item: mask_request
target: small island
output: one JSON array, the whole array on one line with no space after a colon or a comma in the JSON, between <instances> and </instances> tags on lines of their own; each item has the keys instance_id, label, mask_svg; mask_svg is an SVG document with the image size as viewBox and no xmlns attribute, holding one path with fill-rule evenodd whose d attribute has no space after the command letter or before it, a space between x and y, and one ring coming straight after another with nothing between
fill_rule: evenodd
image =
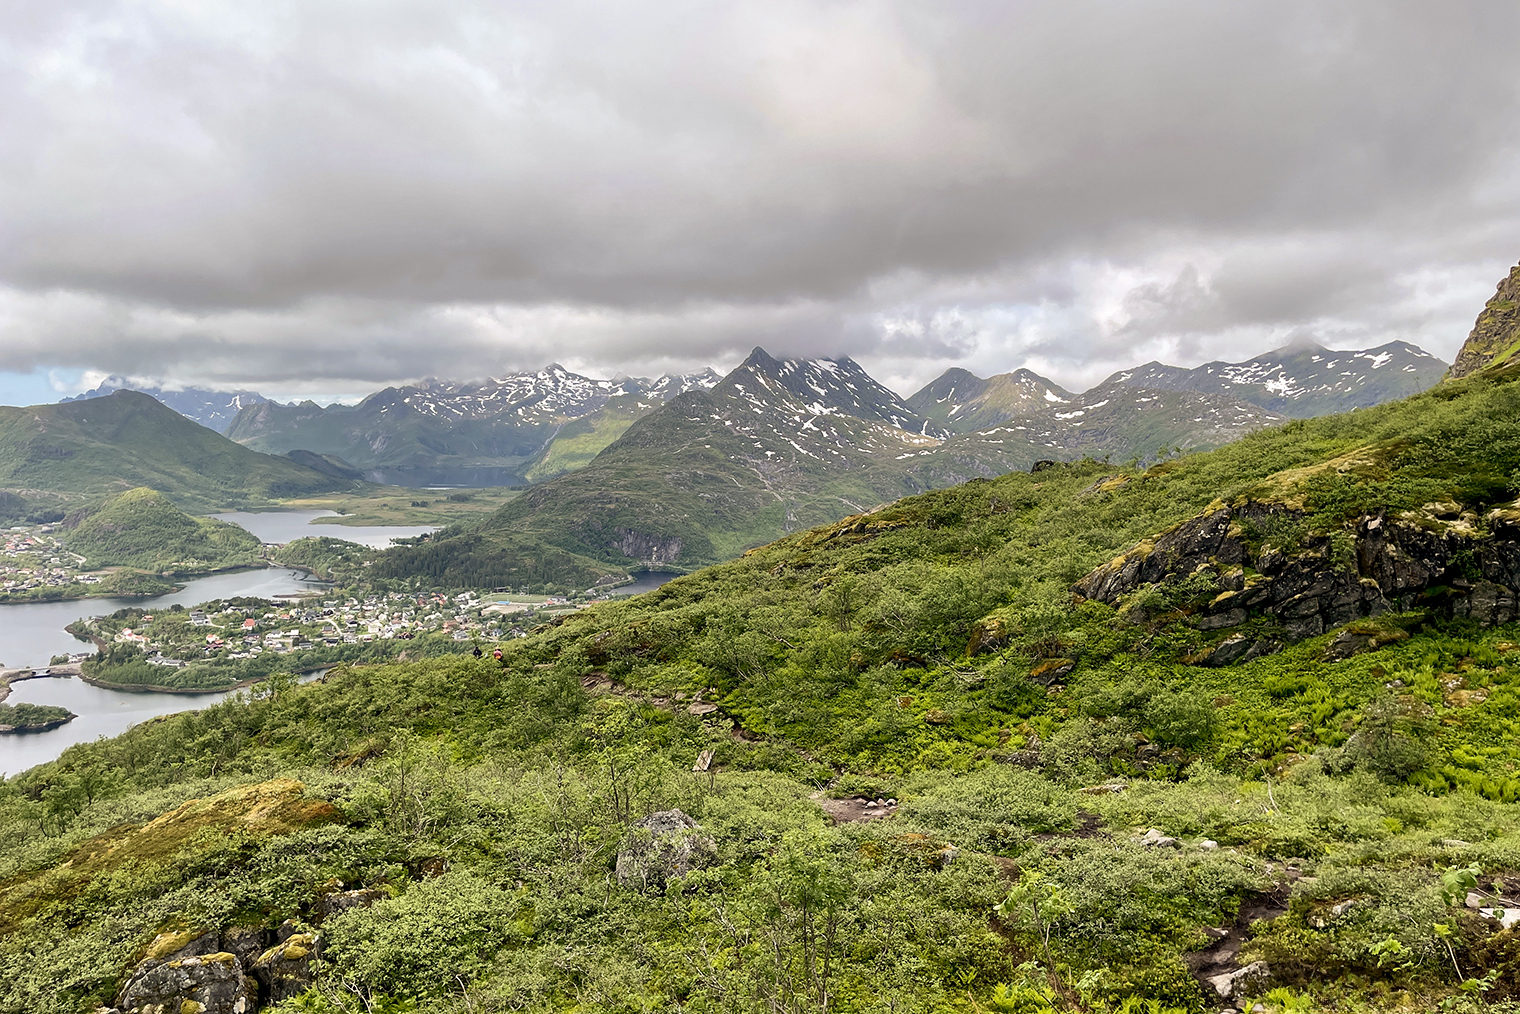
<instances>
[{"instance_id":1,"label":"small island","mask_svg":"<svg viewBox=\"0 0 1520 1014\"><path fill-rule=\"evenodd\" d=\"M62 726L78 716L63 707L25 703L14 705L0 703L0 735L42 732Z\"/></svg>"}]
</instances>

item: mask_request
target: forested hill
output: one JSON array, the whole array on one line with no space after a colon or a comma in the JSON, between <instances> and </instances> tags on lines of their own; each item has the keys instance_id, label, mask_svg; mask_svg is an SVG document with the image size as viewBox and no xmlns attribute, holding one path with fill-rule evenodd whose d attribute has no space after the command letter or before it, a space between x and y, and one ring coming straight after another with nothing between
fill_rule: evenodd
<instances>
[{"instance_id":1,"label":"forested hill","mask_svg":"<svg viewBox=\"0 0 1520 1014\"><path fill-rule=\"evenodd\" d=\"M161 492L139 487L68 514L60 525L67 549L86 558L85 567L121 566L172 574L193 574L259 564L260 540L242 527L213 519L192 517L174 506Z\"/></svg>"},{"instance_id":2,"label":"forested hill","mask_svg":"<svg viewBox=\"0 0 1520 1014\"><path fill-rule=\"evenodd\" d=\"M145 394L120 390L110 396L60 404L20 408L0 406L0 490L11 490L24 500L41 492L99 495L145 486L161 491L181 507L195 511L349 488L353 481L334 478L290 460L252 451L188 419Z\"/></svg>"},{"instance_id":3,"label":"forested hill","mask_svg":"<svg viewBox=\"0 0 1520 1014\"><path fill-rule=\"evenodd\" d=\"M1478 1011L1520 995L1513 936L1497 922L1520 892L1520 748L1511 731L1520 701L1520 510L1520 367L1505 365L1377 409L1292 423L1141 470L1083 460L927 493L787 537L628 602L597 605L504 646L504 663L463 658L337 669L316 685L278 684L246 699L145 724L114 740L81 745L0 789L0 1010L73 1011L117 1000L178 1003L201 974L244 984L245 1010L299 994L284 1010L559 1010L1120 1011L1167 1014L1223 1009ZM1347 574L1357 596L1334 598Z\"/></svg>"}]
</instances>

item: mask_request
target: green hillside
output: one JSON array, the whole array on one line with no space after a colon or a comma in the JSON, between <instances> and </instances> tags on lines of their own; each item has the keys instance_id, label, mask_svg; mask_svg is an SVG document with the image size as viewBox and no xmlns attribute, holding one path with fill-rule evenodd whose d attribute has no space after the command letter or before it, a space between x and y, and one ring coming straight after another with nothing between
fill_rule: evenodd
<instances>
[{"instance_id":1,"label":"green hillside","mask_svg":"<svg viewBox=\"0 0 1520 1014\"><path fill-rule=\"evenodd\" d=\"M589 415L566 423L551 436L540 453L523 472L523 477L530 482L538 482L574 471L588 464L604 449L622 436L637 419L649 412L650 407L634 395L612 398L608 403Z\"/></svg>"},{"instance_id":2,"label":"green hillside","mask_svg":"<svg viewBox=\"0 0 1520 1014\"><path fill-rule=\"evenodd\" d=\"M269 503L279 498L314 494L352 486L352 481L328 476L284 458L257 453L185 418L147 395L122 390L110 396L78 402L20 408L0 406L0 487L28 500L47 498L37 493L102 495L146 486L161 491L183 509L198 511L227 506Z\"/></svg>"},{"instance_id":3,"label":"green hillside","mask_svg":"<svg viewBox=\"0 0 1520 1014\"><path fill-rule=\"evenodd\" d=\"M477 527L444 536L423 547L396 549L375 565L376 577L419 577L439 583L484 586L587 588L601 579L643 565L695 567L725 559L795 529L821 523L917 489L902 470L890 468L867 451L859 468L840 468L800 454L787 459L755 454L750 439L731 430L724 420L736 414L733 397L717 392L688 392L635 424L580 470L534 486Z\"/></svg>"},{"instance_id":4,"label":"green hillside","mask_svg":"<svg viewBox=\"0 0 1520 1014\"><path fill-rule=\"evenodd\" d=\"M239 526L207 518L195 518L178 509L162 494L147 488L137 488L107 499L103 503L71 513L62 524L66 548L87 558L87 567L124 566L161 573L190 574L258 564L260 540Z\"/></svg>"},{"instance_id":5,"label":"green hillside","mask_svg":"<svg viewBox=\"0 0 1520 1014\"><path fill-rule=\"evenodd\" d=\"M114 740L82 745L0 787L0 1010L81 1011L210 963L292 998L280 1010L1040 1012L1401 1011L1512 1012L1520 995L1520 942L1497 922L1520 893L1520 632L1514 603L1520 592L1520 367L1504 367L1356 414L1298 421L1139 471L1086 460L928 493L788 537L627 602L597 605L504 646L504 662L466 657L340 668L315 685L272 684L255 696L145 724ZM1302 604L1329 609L1343 582L1358 590L1346 620L1304 637ZM651 813L684 833L652 838Z\"/></svg>"}]
</instances>

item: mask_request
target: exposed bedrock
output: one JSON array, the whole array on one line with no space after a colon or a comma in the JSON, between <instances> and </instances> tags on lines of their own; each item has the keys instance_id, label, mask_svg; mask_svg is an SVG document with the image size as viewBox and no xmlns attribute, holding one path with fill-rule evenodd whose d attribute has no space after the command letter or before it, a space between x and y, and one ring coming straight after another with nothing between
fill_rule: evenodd
<instances>
[{"instance_id":1,"label":"exposed bedrock","mask_svg":"<svg viewBox=\"0 0 1520 1014\"><path fill-rule=\"evenodd\" d=\"M1219 593L1196 609L1195 624L1204 630L1236 627L1255 615L1275 618L1291 640L1304 639L1359 618L1429 606L1489 624L1514 620L1520 583L1520 516L1512 509L1491 511L1483 520L1453 504L1436 504L1397 516L1365 515L1346 527L1355 550L1336 552L1331 536L1309 535L1285 552L1259 533L1292 531L1303 523L1304 514L1280 505L1249 501L1237 506L1220 506L1187 521L1091 572L1072 588L1079 596L1114 605L1147 585L1175 587L1194 574L1215 579Z\"/></svg>"}]
</instances>

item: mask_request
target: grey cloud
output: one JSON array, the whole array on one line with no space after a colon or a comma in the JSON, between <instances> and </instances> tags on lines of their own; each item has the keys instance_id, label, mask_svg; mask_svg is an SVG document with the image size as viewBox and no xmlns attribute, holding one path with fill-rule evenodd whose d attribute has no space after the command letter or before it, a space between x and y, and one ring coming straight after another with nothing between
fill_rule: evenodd
<instances>
[{"instance_id":1,"label":"grey cloud","mask_svg":"<svg viewBox=\"0 0 1520 1014\"><path fill-rule=\"evenodd\" d=\"M605 371L732 361L757 342L781 353L852 354L912 384L957 361L988 371L1039 362L1073 384L1154 353L1193 360L1259 351L1242 345L1300 332L1435 339L1449 356L1465 327L1445 291L1490 284L1516 255L1515 84L1509 52L1520 10L1507 3L1251 3L761 2L702 6L595 3L110 3L0 6L0 95L9 123L0 143L0 368L61 365L266 385L319 378L357 387L432 374L466 376L559 360Z\"/></svg>"}]
</instances>

